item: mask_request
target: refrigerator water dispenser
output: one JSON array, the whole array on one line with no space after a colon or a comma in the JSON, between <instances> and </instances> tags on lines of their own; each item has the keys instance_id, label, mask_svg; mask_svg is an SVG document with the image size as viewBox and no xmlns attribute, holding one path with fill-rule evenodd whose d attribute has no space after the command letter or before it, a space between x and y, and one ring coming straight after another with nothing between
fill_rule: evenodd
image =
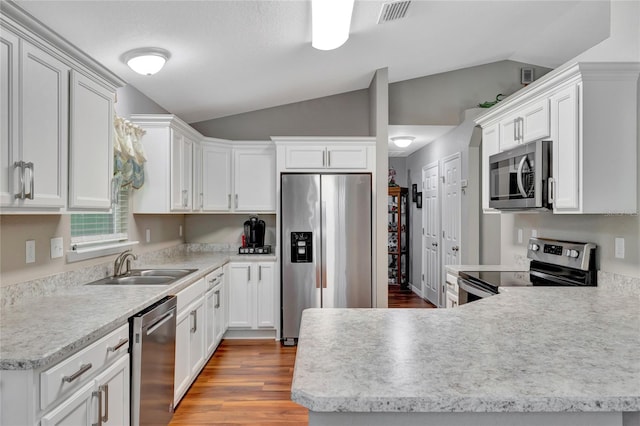
<instances>
[{"instance_id":1,"label":"refrigerator water dispenser","mask_svg":"<svg viewBox=\"0 0 640 426\"><path fill-rule=\"evenodd\" d=\"M291 232L291 263L309 263L313 261L312 252L312 232Z\"/></svg>"}]
</instances>

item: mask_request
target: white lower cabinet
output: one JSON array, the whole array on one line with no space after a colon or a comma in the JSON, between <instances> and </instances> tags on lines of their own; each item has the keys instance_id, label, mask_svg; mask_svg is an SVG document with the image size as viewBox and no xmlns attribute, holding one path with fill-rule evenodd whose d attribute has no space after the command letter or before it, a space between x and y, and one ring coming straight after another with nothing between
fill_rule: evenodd
<instances>
[{"instance_id":1,"label":"white lower cabinet","mask_svg":"<svg viewBox=\"0 0 640 426\"><path fill-rule=\"evenodd\" d=\"M83 387L73 395L43 417L41 421L41 426L65 426L92 425L97 424L105 426L110 425L118 426L129 425L130 419L130 392L129 388L130 378L130 370L129 355L122 357L94 380Z\"/></svg>"},{"instance_id":2,"label":"white lower cabinet","mask_svg":"<svg viewBox=\"0 0 640 426\"><path fill-rule=\"evenodd\" d=\"M174 384L174 406L177 405L199 373L205 362L205 305L204 296L205 282L204 277L178 293L178 306L176 330L176 342Z\"/></svg>"},{"instance_id":3,"label":"white lower cabinet","mask_svg":"<svg viewBox=\"0 0 640 426\"><path fill-rule=\"evenodd\" d=\"M205 280L208 288L205 294L205 309L206 319L205 330L206 351L207 357L211 356L220 342L226 330L224 327L224 311L226 303L224 301L224 275L223 268L219 268L206 276Z\"/></svg>"},{"instance_id":4,"label":"white lower cabinet","mask_svg":"<svg viewBox=\"0 0 640 426\"><path fill-rule=\"evenodd\" d=\"M458 291L457 276L447 272L446 277L446 290L445 295L446 303L445 301L446 308L452 308L458 306Z\"/></svg>"},{"instance_id":5,"label":"white lower cabinet","mask_svg":"<svg viewBox=\"0 0 640 426\"><path fill-rule=\"evenodd\" d=\"M277 307L275 283L275 262L234 262L229 265L229 279L228 283L229 299L229 328L248 328L252 329L265 328L274 328L276 324L276 315Z\"/></svg>"}]
</instances>

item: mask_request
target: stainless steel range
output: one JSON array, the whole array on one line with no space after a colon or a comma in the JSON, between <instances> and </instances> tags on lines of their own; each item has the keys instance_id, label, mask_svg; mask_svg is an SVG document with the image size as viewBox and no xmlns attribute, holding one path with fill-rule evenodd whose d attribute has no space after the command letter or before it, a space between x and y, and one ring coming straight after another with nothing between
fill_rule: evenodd
<instances>
[{"instance_id":1,"label":"stainless steel range","mask_svg":"<svg viewBox=\"0 0 640 426\"><path fill-rule=\"evenodd\" d=\"M458 284L459 288L459 306L483 298L498 294L500 287L527 286L596 286L597 280L596 252L597 248L595 244L563 241L540 238L530 238L528 247L527 256L531 261L530 270L514 272L484 271L463 271L459 272Z\"/></svg>"}]
</instances>

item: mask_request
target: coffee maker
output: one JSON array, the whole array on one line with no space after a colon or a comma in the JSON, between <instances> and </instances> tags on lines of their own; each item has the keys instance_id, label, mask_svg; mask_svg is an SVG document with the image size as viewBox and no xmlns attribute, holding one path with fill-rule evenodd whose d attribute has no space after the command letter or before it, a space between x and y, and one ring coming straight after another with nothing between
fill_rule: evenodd
<instances>
[{"instance_id":1,"label":"coffee maker","mask_svg":"<svg viewBox=\"0 0 640 426\"><path fill-rule=\"evenodd\" d=\"M264 244L265 232L265 222L256 216L252 216L244 222L243 244L239 249L239 254L267 254L271 252L271 247Z\"/></svg>"}]
</instances>

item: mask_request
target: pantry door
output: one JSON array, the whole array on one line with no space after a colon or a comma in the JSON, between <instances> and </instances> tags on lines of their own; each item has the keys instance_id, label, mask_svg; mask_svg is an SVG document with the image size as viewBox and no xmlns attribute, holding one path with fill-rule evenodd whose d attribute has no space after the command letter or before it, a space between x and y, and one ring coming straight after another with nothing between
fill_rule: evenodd
<instances>
[{"instance_id":1,"label":"pantry door","mask_svg":"<svg viewBox=\"0 0 640 426\"><path fill-rule=\"evenodd\" d=\"M460 235L461 223L461 164L460 153L457 153L442 160L443 168L442 226L442 256L443 260L442 269L443 273L440 279L442 291L444 296L444 289L445 277L444 270L445 265L460 265L461 243Z\"/></svg>"},{"instance_id":2,"label":"pantry door","mask_svg":"<svg viewBox=\"0 0 640 426\"><path fill-rule=\"evenodd\" d=\"M440 207L439 190L440 186L439 171L439 163L435 162L423 167L422 173L422 221L423 225L422 234L423 246L422 254L423 258L422 267L422 296L432 303L437 306L441 306L441 292L439 291L440 273Z\"/></svg>"}]
</instances>

